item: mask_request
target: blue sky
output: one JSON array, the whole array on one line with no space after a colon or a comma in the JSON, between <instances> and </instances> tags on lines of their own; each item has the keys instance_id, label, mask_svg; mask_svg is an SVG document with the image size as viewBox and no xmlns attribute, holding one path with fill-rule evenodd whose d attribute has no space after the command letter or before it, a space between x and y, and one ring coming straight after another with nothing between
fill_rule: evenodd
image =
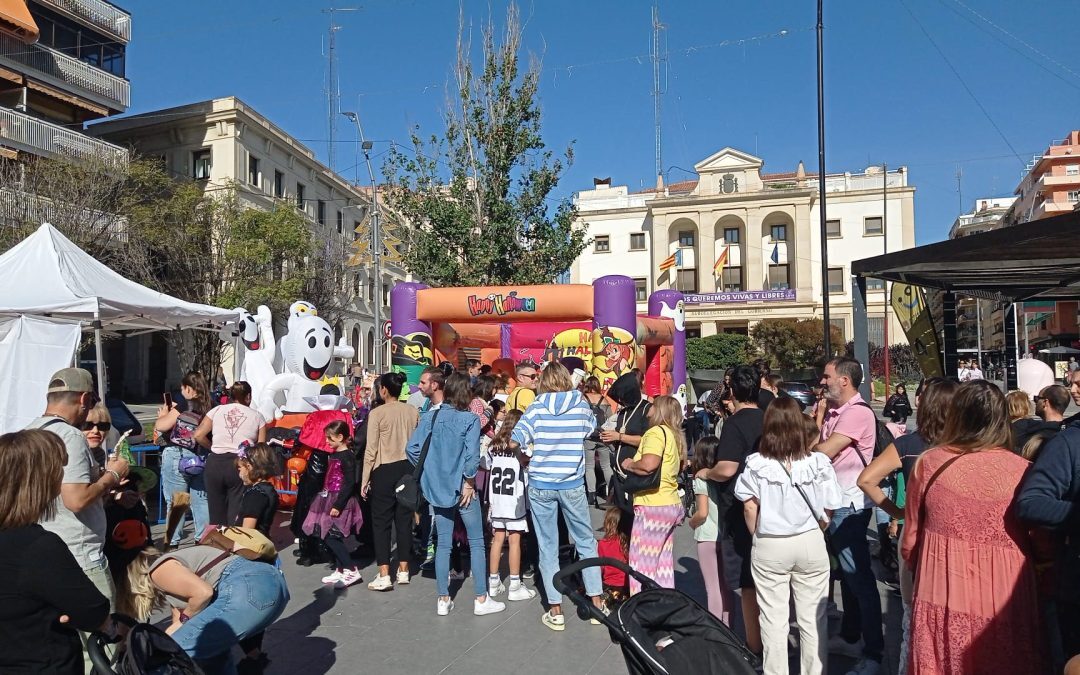
<instances>
[{"instance_id":1,"label":"blue sky","mask_svg":"<svg viewBox=\"0 0 1080 675\"><path fill-rule=\"evenodd\" d=\"M956 174L961 169L964 209L978 197L1012 194L1027 160L1080 123L1080 41L1067 39L1066 25L1076 19L1076 0L826 0L826 102L828 171L860 171L869 163L907 164L916 192L916 235L919 244L943 239L960 208ZM812 173L817 167L815 76L815 3L811 0L668 2L660 4L669 53L663 113L663 163L670 182L691 177L683 171L726 145L762 156L766 172L791 171L801 158ZM325 48L330 0L190 0L180 3L157 0L117 0L133 14L133 40L129 48L128 73L134 91L131 112L142 112L220 96L237 95L326 158ZM651 3L538 0L521 4L528 48L543 60L542 95L545 140L555 149L574 143L575 161L557 190L560 197L591 186L594 175L636 188L654 183L652 69L648 60ZM445 1L334 0L337 7L361 7L360 11L339 14L338 50L342 110L357 109L378 154L387 151L390 140L405 141L413 124L427 133L440 131L457 34L458 3ZM482 21L504 18L504 0L463 2L466 20L478 35ZM339 120L336 168L348 177L354 173L354 132L345 118ZM932 45L919 22L960 74L963 85Z\"/></svg>"}]
</instances>

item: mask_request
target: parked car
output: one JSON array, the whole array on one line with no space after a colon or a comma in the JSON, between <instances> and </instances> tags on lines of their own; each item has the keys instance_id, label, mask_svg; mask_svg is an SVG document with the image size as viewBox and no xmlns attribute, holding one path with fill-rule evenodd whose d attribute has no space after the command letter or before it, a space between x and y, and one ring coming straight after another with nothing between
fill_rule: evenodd
<instances>
[{"instance_id":1,"label":"parked car","mask_svg":"<svg viewBox=\"0 0 1080 675\"><path fill-rule=\"evenodd\" d=\"M788 382L784 381L781 391L796 400L805 408L814 406L815 401L814 393L808 384L800 382Z\"/></svg>"}]
</instances>

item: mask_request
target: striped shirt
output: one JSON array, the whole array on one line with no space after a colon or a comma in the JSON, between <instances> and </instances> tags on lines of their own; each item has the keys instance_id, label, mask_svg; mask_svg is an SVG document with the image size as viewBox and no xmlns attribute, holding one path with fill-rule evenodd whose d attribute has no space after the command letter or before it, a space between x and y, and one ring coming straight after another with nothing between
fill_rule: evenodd
<instances>
[{"instance_id":1,"label":"striped shirt","mask_svg":"<svg viewBox=\"0 0 1080 675\"><path fill-rule=\"evenodd\" d=\"M529 486L537 489L556 490L565 490L579 487L584 484L584 440L595 429L595 416L590 406L579 391L540 393L513 429L512 438L531 459L529 466Z\"/></svg>"}]
</instances>

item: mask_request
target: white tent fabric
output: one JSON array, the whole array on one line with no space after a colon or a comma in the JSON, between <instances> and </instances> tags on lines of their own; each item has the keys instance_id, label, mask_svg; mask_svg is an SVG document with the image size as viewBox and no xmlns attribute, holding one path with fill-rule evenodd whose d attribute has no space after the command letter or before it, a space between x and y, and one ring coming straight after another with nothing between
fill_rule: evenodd
<instances>
[{"instance_id":1,"label":"white tent fabric","mask_svg":"<svg viewBox=\"0 0 1080 675\"><path fill-rule=\"evenodd\" d=\"M39 416L44 408L49 378L56 371L71 365L80 339L81 329L78 323L60 323L32 317L22 316L0 320L0 402L0 434L23 429L30 421Z\"/></svg>"},{"instance_id":2,"label":"white tent fabric","mask_svg":"<svg viewBox=\"0 0 1080 675\"><path fill-rule=\"evenodd\" d=\"M182 329L213 323L220 324L238 318L235 311L180 300L145 287L122 276L83 251L50 224L44 223L38 230L0 257L0 288L5 289L0 299L0 315L16 316L21 315L48 316L64 320L91 322L99 318L103 327L117 330L134 329Z\"/></svg>"}]
</instances>

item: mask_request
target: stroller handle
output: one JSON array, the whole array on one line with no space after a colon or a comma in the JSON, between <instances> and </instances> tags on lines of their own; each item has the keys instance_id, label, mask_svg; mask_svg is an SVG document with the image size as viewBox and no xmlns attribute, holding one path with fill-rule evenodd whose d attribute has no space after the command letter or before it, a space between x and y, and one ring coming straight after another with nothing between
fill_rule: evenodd
<instances>
[{"instance_id":1,"label":"stroller handle","mask_svg":"<svg viewBox=\"0 0 1080 675\"><path fill-rule=\"evenodd\" d=\"M559 592L571 598L576 606L588 612L590 616L610 628L618 630L619 626L607 615L602 612L577 588L567 583L567 578L588 568L603 566L614 567L633 577L642 584L642 590L661 588L656 582L647 576L635 570L622 560L605 557L597 557L578 561L560 569L553 577L553 584Z\"/></svg>"},{"instance_id":2,"label":"stroller handle","mask_svg":"<svg viewBox=\"0 0 1080 675\"><path fill-rule=\"evenodd\" d=\"M89 634L86 644L87 653L93 666L93 673L101 675L115 675L111 660L105 649L105 645L115 643L120 640L96 631ZM114 612L111 617L115 623L123 624L130 628L138 624L132 617Z\"/></svg>"}]
</instances>

